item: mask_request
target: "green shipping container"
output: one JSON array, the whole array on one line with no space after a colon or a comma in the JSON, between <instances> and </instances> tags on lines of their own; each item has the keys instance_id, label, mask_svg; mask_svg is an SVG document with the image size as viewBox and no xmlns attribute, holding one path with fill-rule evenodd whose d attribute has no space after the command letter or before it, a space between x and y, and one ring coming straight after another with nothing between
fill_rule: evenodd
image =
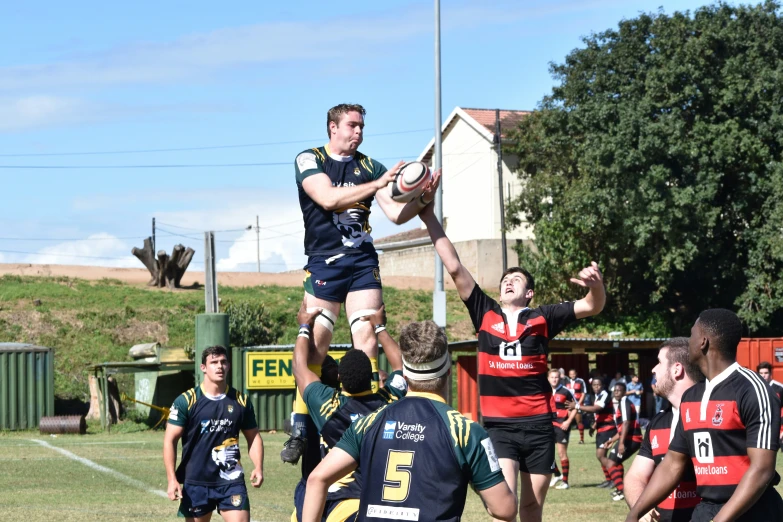
<instances>
[{"instance_id":1,"label":"green shipping container","mask_svg":"<svg viewBox=\"0 0 783 522\"><path fill-rule=\"evenodd\" d=\"M0 343L0 430L20 430L37 428L42 417L54 415L54 350L50 348L18 343Z\"/></svg>"}]
</instances>

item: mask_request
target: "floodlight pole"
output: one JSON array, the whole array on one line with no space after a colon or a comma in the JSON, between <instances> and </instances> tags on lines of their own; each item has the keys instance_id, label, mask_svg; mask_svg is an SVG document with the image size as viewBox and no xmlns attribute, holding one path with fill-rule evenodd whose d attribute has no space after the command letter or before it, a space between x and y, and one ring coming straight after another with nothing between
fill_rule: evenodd
<instances>
[{"instance_id":1,"label":"floodlight pole","mask_svg":"<svg viewBox=\"0 0 783 522\"><path fill-rule=\"evenodd\" d=\"M440 26L440 0L435 0L435 47L434 51L435 71L435 131L433 168L437 170L442 168L442 127L441 104L441 49ZM444 278L442 261L435 251L435 286L433 294L433 320L440 327L446 327L446 297L444 289ZM441 177L440 185L436 193L434 203L434 212L439 222L443 224L443 177Z\"/></svg>"}]
</instances>

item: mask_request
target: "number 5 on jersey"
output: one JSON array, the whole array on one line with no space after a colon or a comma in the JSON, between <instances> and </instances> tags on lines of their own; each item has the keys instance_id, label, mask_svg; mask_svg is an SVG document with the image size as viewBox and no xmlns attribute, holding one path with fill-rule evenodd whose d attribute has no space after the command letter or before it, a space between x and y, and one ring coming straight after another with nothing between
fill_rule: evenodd
<instances>
[{"instance_id":1,"label":"number 5 on jersey","mask_svg":"<svg viewBox=\"0 0 783 522\"><path fill-rule=\"evenodd\" d=\"M408 497L410 490L411 475L410 468L412 467L415 453L414 451L407 451L389 450L388 455L384 481L382 500L388 502L404 502Z\"/></svg>"}]
</instances>

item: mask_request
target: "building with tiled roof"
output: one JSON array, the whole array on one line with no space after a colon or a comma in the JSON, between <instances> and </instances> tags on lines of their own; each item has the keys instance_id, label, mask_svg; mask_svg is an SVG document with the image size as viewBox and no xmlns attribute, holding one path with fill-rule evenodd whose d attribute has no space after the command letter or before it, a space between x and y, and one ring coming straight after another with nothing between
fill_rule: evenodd
<instances>
[{"instance_id":1,"label":"building with tiled roof","mask_svg":"<svg viewBox=\"0 0 783 522\"><path fill-rule=\"evenodd\" d=\"M442 130L443 183L443 213L447 234L454 243L463 262L482 286L490 283L494 285L502 272L500 190L495 143L495 109L457 108L447 117ZM380 258L382 275L405 275L432 276L434 263L434 252L425 229L404 232L375 240L376 247L383 252ZM519 195L522 185L514 172L517 160L513 155L503 155L502 176L503 198L506 203ZM518 262L514 246L519 241L529 241L533 239L532 229L523 222L522 226L507 231L508 263L512 267ZM499 110L502 140L507 139L507 132L516 127L531 112L520 110ZM426 146L417 159L432 166L434 150L434 137Z\"/></svg>"}]
</instances>

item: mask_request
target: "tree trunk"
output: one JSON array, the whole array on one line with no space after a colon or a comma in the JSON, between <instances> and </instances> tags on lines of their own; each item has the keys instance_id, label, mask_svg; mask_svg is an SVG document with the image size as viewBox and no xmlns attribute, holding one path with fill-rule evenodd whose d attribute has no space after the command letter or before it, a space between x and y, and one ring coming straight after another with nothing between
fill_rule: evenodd
<instances>
[{"instance_id":1,"label":"tree trunk","mask_svg":"<svg viewBox=\"0 0 783 522\"><path fill-rule=\"evenodd\" d=\"M196 251L189 247L187 248L180 244L174 246L171 256L168 256L164 250L158 251L156 260L152 247L151 237L144 240L144 249L139 249L134 247L131 253L142 262L151 274L151 279L148 284L150 286L156 286L160 288L167 287L171 289L180 288L181 280L191 261Z\"/></svg>"},{"instance_id":2,"label":"tree trunk","mask_svg":"<svg viewBox=\"0 0 783 522\"><path fill-rule=\"evenodd\" d=\"M101 416L100 412L101 404L101 395L99 390L98 381L95 375L90 375L88 380L89 384L90 398L90 405L89 410L86 416L86 420L99 420Z\"/></svg>"}]
</instances>

